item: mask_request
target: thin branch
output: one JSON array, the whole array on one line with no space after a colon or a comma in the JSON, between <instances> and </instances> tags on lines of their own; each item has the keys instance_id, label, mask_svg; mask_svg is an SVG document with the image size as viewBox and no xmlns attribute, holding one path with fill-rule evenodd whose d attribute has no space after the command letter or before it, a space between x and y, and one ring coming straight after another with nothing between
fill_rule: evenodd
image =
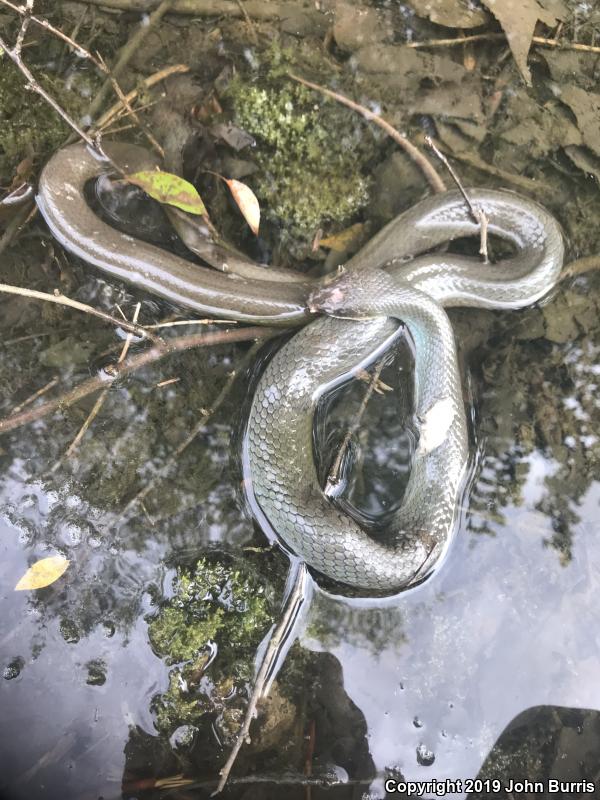
<instances>
[{"instance_id":1,"label":"thin branch","mask_svg":"<svg viewBox=\"0 0 600 800\"><path fill-rule=\"evenodd\" d=\"M369 382L367 390L352 422L348 427L343 440L339 448L335 459L329 471L324 491L325 495L329 496L334 495L338 486L339 486L341 469L344 459L352 438L356 434L368 404L379 382L381 373L385 363L385 358L377 363Z\"/></svg>"},{"instance_id":2,"label":"thin branch","mask_svg":"<svg viewBox=\"0 0 600 800\"><path fill-rule=\"evenodd\" d=\"M472 42L488 40L506 40L506 34L490 32L452 38L442 39L436 39L424 41L407 43L405 46L411 48L429 48L458 46ZM531 40L533 43L545 47L594 53L600 53L600 46L589 45L572 42L567 42L554 38L548 38L533 36Z\"/></svg>"},{"instance_id":3,"label":"thin branch","mask_svg":"<svg viewBox=\"0 0 600 800\"><path fill-rule=\"evenodd\" d=\"M181 74L189 72L189 66L182 64L177 64L163 69L145 79L139 87L125 95L126 102L130 103L137 98L142 88L146 89L150 88L174 74ZM118 117L123 110L123 103L119 100L95 122L94 130L103 129L112 121L114 117Z\"/></svg>"},{"instance_id":4,"label":"thin branch","mask_svg":"<svg viewBox=\"0 0 600 800\"><path fill-rule=\"evenodd\" d=\"M386 132L410 157L421 169L434 192L441 192L446 191L446 186L432 165L423 153L405 137L401 134L389 123L377 114L343 95L319 85L308 81L289 72L288 77L331 98L361 114L368 121L372 121Z\"/></svg>"},{"instance_id":5,"label":"thin branch","mask_svg":"<svg viewBox=\"0 0 600 800\"><path fill-rule=\"evenodd\" d=\"M23 75L27 82L27 88L33 91L43 98L65 122L88 146L97 151L99 150L97 145L81 128L59 104L40 86L27 66L25 65L16 49L11 49L0 35L0 50L4 51Z\"/></svg>"},{"instance_id":6,"label":"thin branch","mask_svg":"<svg viewBox=\"0 0 600 800\"><path fill-rule=\"evenodd\" d=\"M162 159L164 156L164 150L152 134L142 122L137 113L130 105L125 95L116 79L110 72L103 59L99 53L99 59L105 67L106 72L109 76L109 80L112 87L123 105L127 110L152 147Z\"/></svg>"},{"instance_id":7,"label":"thin branch","mask_svg":"<svg viewBox=\"0 0 600 800\"><path fill-rule=\"evenodd\" d=\"M31 18L33 12L34 0L26 0L26 4L23 8L23 16L20 29L15 43L14 52L15 56L20 57L23 44Z\"/></svg>"},{"instance_id":8,"label":"thin branch","mask_svg":"<svg viewBox=\"0 0 600 800\"><path fill-rule=\"evenodd\" d=\"M33 402L41 396L46 393L51 389L59 383L59 379L55 377L41 388L17 406L14 407L12 413L14 414L18 413L25 407Z\"/></svg>"},{"instance_id":9,"label":"thin branch","mask_svg":"<svg viewBox=\"0 0 600 800\"><path fill-rule=\"evenodd\" d=\"M29 18L30 22L40 27L66 43L76 54L89 60L100 70L108 74L105 66L89 51L59 29L50 24L47 20L31 15ZM0 3L21 16L26 15L26 9L22 6L15 5L9 0L0 0Z\"/></svg>"},{"instance_id":10,"label":"thin branch","mask_svg":"<svg viewBox=\"0 0 600 800\"><path fill-rule=\"evenodd\" d=\"M220 320L205 318L207 319L191 319L167 321L146 326L147 330L152 330L180 326L200 325L221 324L237 324L237 320L218 319Z\"/></svg>"},{"instance_id":11,"label":"thin branch","mask_svg":"<svg viewBox=\"0 0 600 800\"><path fill-rule=\"evenodd\" d=\"M175 0L162 0L154 12L139 26L134 34L120 51L116 62L110 71L111 79L105 82L102 86L88 109L88 113L91 118L102 108L111 86L112 81L117 79L138 50L142 42L169 10Z\"/></svg>"},{"instance_id":12,"label":"thin branch","mask_svg":"<svg viewBox=\"0 0 600 800\"><path fill-rule=\"evenodd\" d=\"M426 136L425 140L427 144L446 167L463 197L473 219L480 227L480 248L479 253L483 256L484 263L488 263L488 219L482 208L472 202L458 175L453 168L444 154L436 146L431 137Z\"/></svg>"},{"instance_id":13,"label":"thin branch","mask_svg":"<svg viewBox=\"0 0 600 800\"><path fill-rule=\"evenodd\" d=\"M136 324L121 320L107 313L88 305L67 297L57 292L53 294L46 293L21 287L0 283L0 293L4 293L22 296L33 299L37 299L69 307L97 317L125 330L152 341L156 344L165 345L164 341L159 337L149 331L145 328Z\"/></svg>"},{"instance_id":14,"label":"thin branch","mask_svg":"<svg viewBox=\"0 0 600 800\"><path fill-rule=\"evenodd\" d=\"M296 572L292 589L285 603L280 621L273 631L256 678L243 723L237 735L235 743L225 765L220 772L220 779L216 789L211 796L219 794L223 789L243 743L247 740L252 719L256 716L257 703L266 696L264 691L268 676L277 660L282 643L289 638L302 605L307 598L307 587L309 576L306 564L300 562L296 568Z\"/></svg>"},{"instance_id":15,"label":"thin branch","mask_svg":"<svg viewBox=\"0 0 600 800\"><path fill-rule=\"evenodd\" d=\"M223 16L229 18L240 18L244 16L236 0L174 0L171 12L175 14L197 16ZM244 4L247 12L255 20L285 19L297 13L297 4L293 2L275 2L271 0L246 0ZM87 4L127 11L135 11L147 13L158 5L157 0L116 0L86 0ZM323 19L323 12L316 9L311 12L319 19ZM308 5L304 13L310 13L312 9Z\"/></svg>"},{"instance_id":16,"label":"thin branch","mask_svg":"<svg viewBox=\"0 0 600 800\"><path fill-rule=\"evenodd\" d=\"M116 380L141 368L154 363L173 353L178 353L196 347L206 347L222 344L263 339L282 333L282 329L265 327L249 327L233 330L219 331L180 337L153 347L132 357L122 364L105 369L92 378L86 380L60 396L30 410L0 419L0 434L7 432L40 419L60 409L67 408L86 396L112 385Z\"/></svg>"},{"instance_id":17,"label":"thin branch","mask_svg":"<svg viewBox=\"0 0 600 800\"><path fill-rule=\"evenodd\" d=\"M109 388L105 388L98 397L92 409L77 434L64 454L64 458L70 458L77 448L82 439L104 404L109 392ZM119 357L117 363L122 364L127 354L133 338L132 334L129 332L124 343ZM132 324L137 324L141 303L138 302L135 309L132 319ZM52 471L57 470L62 458L53 465Z\"/></svg>"},{"instance_id":18,"label":"thin branch","mask_svg":"<svg viewBox=\"0 0 600 800\"><path fill-rule=\"evenodd\" d=\"M201 418L196 423L190 432L163 464L157 474L152 477L148 482L127 504L122 513L125 517L137 504L142 502L159 481L164 479L168 474L171 468L177 461L181 455L194 440L205 428L208 422L221 406L229 394L235 380L245 362L253 358L258 348L262 346L262 342L257 342L248 352L242 362L237 369L230 372L223 387L209 409L200 409Z\"/></svg>"}]
</instances>

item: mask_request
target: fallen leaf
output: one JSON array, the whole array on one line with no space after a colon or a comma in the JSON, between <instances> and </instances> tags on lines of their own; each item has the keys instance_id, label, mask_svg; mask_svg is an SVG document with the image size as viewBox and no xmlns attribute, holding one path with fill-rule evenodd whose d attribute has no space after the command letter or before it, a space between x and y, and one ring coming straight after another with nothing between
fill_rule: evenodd
<instances>
[{"instance_id":1,"label":"fallen leaf","mask_svg":"<svg viewBox=\"0 0 600 800\"><path fill-rule=\"evenodd\" d=\"M583 139L583 143L597 156L600 156L600 94L587 91L575 85L566 85L561 87L558 98L563 104L567 105L576 117L578 127Z\"/></svg>"},{"instance_id":2,"label":"fallen leaf","mask_svg":"<svg viewBox=\"0 0 600 800\"><path fill-rule=\"evenodd\" d=\"M506 35L511 50L516 63L527 84L531 86L531 74L527 65L527 59L536 24L538 20L551 28L567 16L567 10L561 0L482 0L483 5L487 7L497 19Z\"/></svg>"},{"instance_id":3,"label":"fallen leaf","mask_svg":"<svg viewBox=\"0 0 600 800\"><path fill-rule=\"evenodd\" d=\"M346 252L354 247L358 245L364 234L364 225L361 223L356 223L350 227L330 236L321 239L318 245L339 252Z\"/></svg>"},{"instance_id":4,"label":"fallen leaf","mask_svg":"<svg viewBox=\"0 0 600 800\"><path fill-rule=\"evenodd\" d=\"M231 192L234 199L249 226L255 235L258 235L260 220L260 208L258 200L252 190L245 184L234 179L224 179Z\"/></svg>"},{"instance_id":5,"label":"fallen leaf","mask_svg":"<svg viewBox=\"0 0 600 800\"><path fill-rule=\"evenodd\" d=\"M70 561L62 556L58 555L45 558L37 561L30 567L18 582L15 587L15 591L40 589L53 583L63 575L69 565Z\"/></svg>"},{"instance_id":6,"label":"fallen leaf","mask_svg":"<svg viewBox=\"0 0 600 800\"><path fill-rule=\"evenodd\" d=\"M194 215L202 215L206 213L206 209L197 191L193 185L179 176L166 172L157 170L153 171L143 171L124 176L127 181L141 188L150 196L159 202L174 206Z\"/></svg>"},{"instance_id":7,"label":"fallen leaf","mask_svg":"<svg viewBox=\"0 0 600 800\"><path fill-rule=\"evenodd\" d=\"M255 139L245 131L231 123L218 123L211 127L210 132L215 138L220 139L230 146L234 150L238 151L256 144Z\"/></svg>"}]
</instances>

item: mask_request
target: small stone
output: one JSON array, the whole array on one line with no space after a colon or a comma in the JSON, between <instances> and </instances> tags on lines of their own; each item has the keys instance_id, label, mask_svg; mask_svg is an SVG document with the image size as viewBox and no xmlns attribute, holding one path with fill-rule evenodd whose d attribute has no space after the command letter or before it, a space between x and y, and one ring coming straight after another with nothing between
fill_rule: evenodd
<instances>
[{"instance_id":1,"label":"small stone","mask_svg":"<svg viewBox=\"0 0 600 800\"><path fill-rule=\"evenodd\" d=\"M435 759L435 754L423 744L420 744L416 749L417 761L419 765L424 766L430 766L434 763Z\"/></svg>"}]
</instances>

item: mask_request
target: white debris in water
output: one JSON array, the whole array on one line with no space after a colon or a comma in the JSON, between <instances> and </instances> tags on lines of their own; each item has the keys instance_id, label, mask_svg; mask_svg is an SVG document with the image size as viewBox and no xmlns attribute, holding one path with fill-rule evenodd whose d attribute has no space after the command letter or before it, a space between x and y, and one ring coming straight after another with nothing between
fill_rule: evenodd
<instances>
[{"instance_id":1,"label":"white debris in water","mask_svg":"<svg viewBox=\"0 0 600 800\"><path fill-rule=\"evenodd\" d=\"M454 417L454 407L452 399L448 397L436 402L420 419L419 454L424 455L432 451L442 444L446 438Z\"/></svg>"}]
</instances>

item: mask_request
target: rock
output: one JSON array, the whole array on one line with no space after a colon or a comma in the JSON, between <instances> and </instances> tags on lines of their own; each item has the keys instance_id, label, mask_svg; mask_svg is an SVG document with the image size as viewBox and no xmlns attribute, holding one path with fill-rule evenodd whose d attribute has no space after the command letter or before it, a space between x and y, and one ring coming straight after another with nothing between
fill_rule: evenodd
<instances>
[{"instance_id":1,"label":"rock","mask_svg":"<svg viewBox=\"0 0 600 800\"><path fill-rule=\"evenodd\" d=\"M418 16L430 19L434 23L448 27L468 29L484 25L490 21L490 16L484 9L475 7L469 0L410 0L409 4Z\"/></svg>"},{"instance_id":2,"label":"rock","mask_svg":"<svg viewBox=\"0 0 600 800\"><path fill-rule=\"evenodd\" d=\"M393 35L393 28L390 20L386 13L379 8L354 6L345 2L337 2L335 9L335 19L333 32L336 43L342 49L352 52L363 46L371 44L380 44L391 39Z\"/></svg>"}]
</instances>

